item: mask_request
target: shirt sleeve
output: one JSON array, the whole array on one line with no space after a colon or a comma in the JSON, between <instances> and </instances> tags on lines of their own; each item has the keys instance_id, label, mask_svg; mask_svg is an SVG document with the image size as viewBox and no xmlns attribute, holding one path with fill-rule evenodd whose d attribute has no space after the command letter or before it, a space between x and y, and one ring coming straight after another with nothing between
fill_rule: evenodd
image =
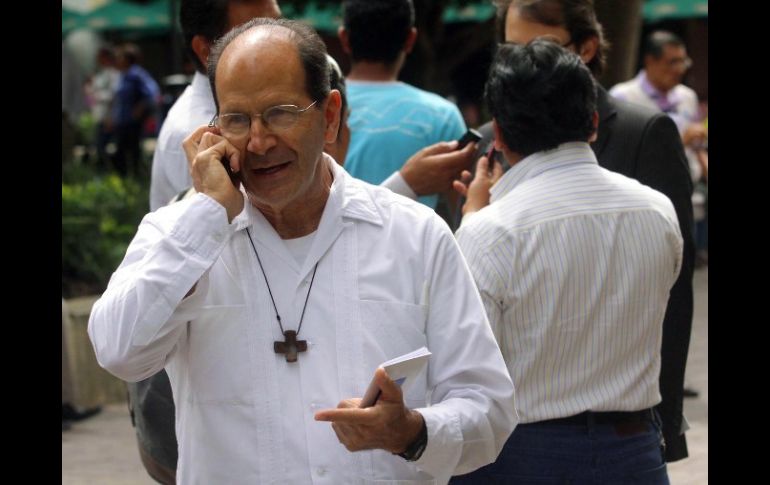
<instances>
[{"instance_id":1,"label":"shirt sleeve","mask_svg":"<svg viewBox=\"0 0 770 485\"><path fill-rule=\"evenodd\" d=\"M609 90L609 94L613 97L617 99L626 100L627 102L627 96L621 84L617 84Z\"/></svg>"},{"instance_id":2,"label":"shirt sleeve","mask_svg":"<svg viewBox=\"0 0 770 485\"><path fill-rule=\"evenodd\" d=\"M490 260L490 251L475 236L478 230L467 225L478 212L467 213L463 218L461 226L456 235L458 244L462 253L466 260L475 283L481 297L490 326L497 342L501 339L501 326L503 322L503 302L506 297L505 283L501 276L497 265Z\"/></svg>"},{"instance_id":3,"label":"shirt sleeve","mask_svg":"<svg viewBox=\"0 0 770 485\"><path fill-rule=\"evenodd\" d=\"M141 223L122 263L112 276L104 294L94 305L89 320L88 330L99 364L117 377L130 382L145 379L163 368L168 356L185 330L187 322L195 318L203 303L208 287L207 271L217 259L233 234L235 225L228 223L224 207L204 194L198 194L185 205L149 214Z\"/></svg>"},{"instance_id":4,"label":"shirt sleeve","mask_svg":"<svg viewBox=\"0 0 770 485\"><path fill-rule=\"evenodd\" d=\"M428 278L430 303L427 327L428 346L434 352L429 367L429 382L432 388L431 407L417 409L425 419L428 432L428 443L425 452L415 464L421 469L437 478L448 478L452 475L468 473L495 460L518 421L514 403L514 388L500 350L494 337L468 267L453 236L447 226L443 225L436 230L440 234L436 246L426 248L427 254L433 254Z\"/></svg>"},{"instance_id":5,"label":"shirt sleeve","mask_svg":"<svg viewBox=\"0 0 770 485\"><path fill-rule=\"evenodd\" d=\"M380 185L390 190L395 193L409 198L413 200L417 200L418 196L410 186L408 185L399 171L396 171L384 181Z\"/></svg>"}]
</instances>

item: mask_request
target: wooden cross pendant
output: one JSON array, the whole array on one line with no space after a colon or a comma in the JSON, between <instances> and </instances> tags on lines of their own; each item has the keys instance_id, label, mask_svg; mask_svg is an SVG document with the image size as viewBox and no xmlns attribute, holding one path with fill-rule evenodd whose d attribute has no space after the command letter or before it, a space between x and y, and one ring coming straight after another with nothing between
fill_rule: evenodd
<instances>
[{"instance_id":1,"label":"wooden cross pendant","mask_svg":"<svg viewBox=\"0 0 770 485\"><path fill-rule=\"evenodd\" d=\"M303 352L307 351L307 342L304 340L296 340L297 336L296 332L292 330L288 330L284 332L285 339L283 342L277 341L274 342L274 349L275 353L285 354L286 360L288 362L296 362L297 360L298 352Z\"/></svg>"}]
</instances>

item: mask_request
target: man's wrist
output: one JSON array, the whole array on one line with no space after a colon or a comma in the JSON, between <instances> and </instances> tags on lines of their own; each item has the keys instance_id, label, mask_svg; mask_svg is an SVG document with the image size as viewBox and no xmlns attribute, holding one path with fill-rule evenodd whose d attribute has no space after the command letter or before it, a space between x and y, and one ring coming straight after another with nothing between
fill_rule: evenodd
<instances>
[{"instance_id":1,"label":"man's wrist","mask_svg":"<svg viewBox=\"0 0 770 485\"><path fill-rule=\"evenodd\" d=\"M411 411L420 422L420 428L415 438L408 444L403 452L399 453L394 453L408 461L416 461L421 457L427 446L427 442L428 438L427 433L427 425L424 419L420 413L415 411Z\"/></svg>"}]
</instances>

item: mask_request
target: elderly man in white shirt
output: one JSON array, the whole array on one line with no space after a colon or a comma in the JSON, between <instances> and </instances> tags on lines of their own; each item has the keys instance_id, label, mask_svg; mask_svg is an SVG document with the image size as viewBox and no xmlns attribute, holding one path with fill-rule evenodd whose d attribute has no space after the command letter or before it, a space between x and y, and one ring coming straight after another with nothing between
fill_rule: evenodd
<instances>
[{"instance_id":1,"label":"elderly man in white shirt","mask_svg":"<svg viewBox=\"0 0 770 485\"><path fill-rule=\"evenodd\" d=\"M600 167L588 142L596 135L596 89L589 71L579 57L552 41L540 39L525 45L503 44L495 58L486 87L487 101L494 118L495 149L501 151L512 166L503 176L500 164L494 164L490 176L488 159L481 157L474 180L468 188L458 181L457 188L468 197L457 238L480 290L491 324L517 388L517 409L521 420L495 464L453 479L451 483L487 483L492 479L508 483L668 483L659 421L652 408L661 400L658 383L663 318L671 288L681 268L682 242L675 210L666 196L629 178Z\"/></svg>"},{"instance_id":2,"label":"elderly man in white shirt","mask_svg":"<svg viewBox=\"0 0 770 485\"><path fill-rule=\"evenodd\" d=\"M124 380L140 380L166 367L177 407L176 430L179 442L178 483L373 483L377 482L446 483L454 472L465 473L493 461L517 422L513 387L469 271L449 229L429 208L352 178L321 150L336 136L340 115L339 92L330 90L324 44L311 28L289 20L254 19L218 40L209 58L209 71L218 111L216 126L200 137L192 172L197 195L147 215L102 298L94 306L88 328L100 364ZM427 369L405 393L377 367L381 362L423 346L434 352ZM383 394L369 409L356 407L374 373Z\"/></svg>"}]
</instances>

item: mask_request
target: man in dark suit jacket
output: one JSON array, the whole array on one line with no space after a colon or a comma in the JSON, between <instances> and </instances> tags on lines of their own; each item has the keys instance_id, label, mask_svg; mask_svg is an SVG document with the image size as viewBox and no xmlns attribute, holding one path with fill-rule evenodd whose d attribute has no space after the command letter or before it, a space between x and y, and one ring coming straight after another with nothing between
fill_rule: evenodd
<instances>
[{"instance_id":1,"label":"man in dark suit jacket","mask_svg":"<svg viewBox=\"0 0 770 485\"><path fill-rule=\"evenodd\" d=\"M666 461L676 461L688 456L683 426L683 399L684 379L693 315L693 293L692 284L695 249L693 235L692 183L682 143L675 124L668 116L650 109L614 99L597 82L597 108L599 116L598 137L592 145L600 166L632 178L667 195L675 207L684 243L682 268L678 279L672 289L663 324L660 387L662 402L657 406L666 445L665 454ZM591 0L570 1L558 0L497 0L497 23L500 42L525 43L535 38L546 36L579 54L595 77L601 73L607 48ZM491 122L479 128L485 138L478 144L482 154L487 149L492 137Z\"/></svg>"}]
</instances>

